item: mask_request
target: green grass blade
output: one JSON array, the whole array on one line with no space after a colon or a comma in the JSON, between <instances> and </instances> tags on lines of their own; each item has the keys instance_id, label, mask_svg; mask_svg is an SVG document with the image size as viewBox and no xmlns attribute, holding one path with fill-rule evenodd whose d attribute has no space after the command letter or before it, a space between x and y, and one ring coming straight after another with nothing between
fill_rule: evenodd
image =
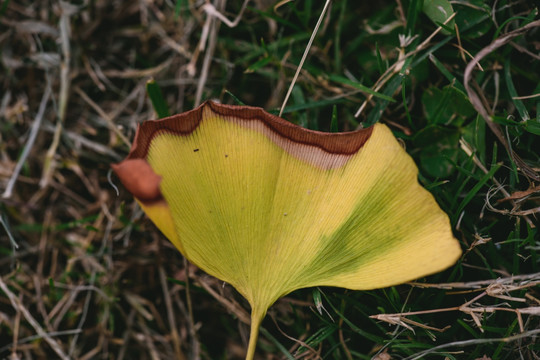
<instances>
[{"instance_id":1,"label":"green grass blade","mask_svg":"<svg viewBox=\"0 0 540 360\"><path fill-rule=\"evenodd\" d=\"M501 163L493 165L489 172L485 174L482 178L467 194L463 200L460 204L457 210L455 211L452 223L456 223L458 218L465 207L475 196L478 192L485 184L487 182L492 178L497 171L502 165Z\"/></svg>"},{"instance_id":2,"label":"green grass blade","mask_svg":"<svg viewBox=\"0 0 540 360\"><path fill-rule=\"evenodd\" d=\"M291 360L295 360L295 357L289 353L287 349L274 337L265 328L261 327L259 331L263 335L272 343L274 344L285 357L287 359Z\"/></svg>"},{"instance_id":3,"label":"green grass blade","mask_svg":"<svg viewBox=\"0 0 540 360\"><path fill-rule=\"evenodd\" d=\"M225 94L229 95L235 101L236 105L246 105L245 103L241 101L238 97L228 90L225 90Z\"/></svg>"},{"instance_id":4,"label":"green grass blade","mask_svg":"<svg viewBox=\"0 0 540 360\"><path fill-rule=\"evenodd\" d=\"M332 81L340 83L346 85L348 85L361 91L372 95L375 97L383 99L391 102L395 102L395 100L390 96L377 92L366 86L359 83L337 75L330 75L329 78Z\"/></svg>"},{"instance_id":5,"label":"green grass blade","mask_svg":"<svg viewBox=\"0 0 540 360\"><path fill-rule=\"evenodd\" d=\"M524 103L518 98L519 96L515 88L512 77L511 72L511 64L509 56L505 61L504 70L504 74L507 87L509 93L522 121L530 120L530 116Z\"/></svg>"},{"instance_id":6,"label":"green grass blade","mask_svg":"<svg viewBox=\"0 0 540 360\"><path fill-rule=\"evenodd\" d=\"M448 70L437 58L433 53L430 53L428 57L429 59L437 68L447 79L452 85L453 83L455 87L464 93L466 93L466 91L463 85L455 76L451 74Z\"/></svg>"},{"instance_id":7,"label":"green grass blade","mask_svg":"<svg viewBox=\"0 0 540 360\"><path fill-rule=\"evenodd\" d=\"M152 79L146 82L146 90L149 97L152 103L154 109L158 116L158 118L162 118L170 116L170 112L169 111L168 106L164 98L161 90L159 86L155 81Z\"/></svg>"},{"instance_id":8,"label":"green grass blade","mask_svg":"<svg viewBox=\"0 0 540 360\"><path fill-rule=\"evenodd\" d=\"M305 103L297 104L289 106L288 106L284 109L283 113L290 113L298 111L311 109L325 106L338 104L342 102L342 100L336 99L330 99L326 100L323 100ZM280 109L270 110L269 112L274 114L278 114Z\"/></svg>"}]
</instances>

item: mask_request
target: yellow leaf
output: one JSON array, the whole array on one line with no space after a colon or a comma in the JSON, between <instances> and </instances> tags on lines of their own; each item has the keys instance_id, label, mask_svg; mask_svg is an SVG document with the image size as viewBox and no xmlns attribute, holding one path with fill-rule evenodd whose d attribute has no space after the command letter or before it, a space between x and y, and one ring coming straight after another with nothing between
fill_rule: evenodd
<instances>
[{"instance_id":1,"label":"yellow leaf","mask_svg":"<svg viewBox=\"0 0 540 360\"><path fill-rule=\"evenodd\" d=\"M315 286L337 286L352 289L372 289L390 286L438 272L452 265L462 252L452 233L447 215L439 208L432 195L418 184L416 166L385 125L378 124L370 128L348 133L325 133L307 130L253 107L223 105L207 102L192 111L160 120L144 122L138 130L134 145L126 160L113 167L126 188L134 195L150 218L189 260L208 273L234 286L252 306L252 331L247 359L253 358L259 324L269 307L279 298L296 289Z\"/></svg>"}]
</instances>

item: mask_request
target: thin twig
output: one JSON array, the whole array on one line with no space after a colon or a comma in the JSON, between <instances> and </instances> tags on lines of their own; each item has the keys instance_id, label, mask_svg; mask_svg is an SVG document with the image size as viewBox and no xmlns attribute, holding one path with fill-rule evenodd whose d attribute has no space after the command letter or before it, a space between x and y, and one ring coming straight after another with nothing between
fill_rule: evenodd
<instances>
[{"instance_id":1,"label":"thin twig","mask_svg":"<svg viewBox=\"0 0 540 360\"><path fill-rule=\"evenodd\" d=\"M133 325L135 317L137 313L137 311L133 308L131 308L131 310L126 318L126 322L125 320L126 325L125 330L121 339L121 343L122 345L119 350L117 355L117 359L119 360L123 360L127 351L127 349L129 346L129 341L133 331L134 326Z\"/></svg>"},{"instance_id":2,"label":"thin twig","mask_svg":"<svg viewBox=\"0 0 540 360\"><path fill-rule=\"evenodd\" d=\"M4 214L0 214L0 223L4 229L7 234L10 241L12 248L14 254L19 247L19 245L18 244L11 233L7 220L4 220Z\"/></svg>"},{"instance_id":3,"label":"thin twig","mask_svg":"<svg viewBox=\"0 0 540 360\"><path fill-rule=\"evenodd\" d=\"M498 192L505 188L501 186L494 189L490 189L486 194L486 204L487 208L493 212L498 213L503 215L518 216L522 216L533 215L540 212L540 207L533 208L524 210L516 210L498 209L493 206L490 201L491 197L492 197ZM516 206L517 201L510 199L512 203ZM531 227L533 228L536 226L532 222Z\"/></svg>"},{"instance_id":4,"label":"thin twig","mask_svg":"<svg viewBox=\"0 0 540 360\"><path fill-rule=\"evenodd\" d=\"M202 287L213 297L223 305L229 311L233 313L237 316L240 321L246 324L251 324L250 316L245 309L236 302L227 299L219 294L205 281L198 281L198 284Z\"/></svg>"},{"instance_id":5,"label":"thin twig","mask_svg":"<svg viewBox=\"0 0 540 360\"><path fill-rule=\"evenodd\" d=\"M46 106L51 94L51 89L48 83L45 87L45 92L42 98L38 111L31 129L30 134L17 164L2 196L4 198L10 198L12 195L13 189L22 168L25 163L28 156L33 146L40 128L44 115L46 108Z\"/></svg>"},{"instance_id":6,"label":"thin twig","mask_svg":"<svg viewBox=\"0 0 540 360\"><path fill-rule=\"evenodd\" d=\"M91 140L75 132L68 130L64 130L61 134L75 143L75 147L85 147L94 152L111 157L114 161L120 161L123 157L110 148L110 146L99 143ZM46 132L50 133L54 133L55 129L54 125L48 124L43 124L42 129Z\"/></svg>"},{"instance_id":7,"label":"thin twig","mask_svg":"<svg viewBox=\"0 0 540 360\"><path fill-rule=\"evenodd\" d=\"M164 299L167 311L167 315L170 328L172 341L175 354L177 360L184 360L185 358L184 354L182 353L180 336L179 336L176 324L173 308L169 291L166 278L165 271L162 265L159 265L159 276L161 285L163 292Z\"/></svg>"},{"instance_id":8,"label":"thin twig","mask_svg":"<svg viewBox=\"0 0 540 360\"><path fill-rule=\"evenodd\" d=\"M477 53L475 57L469 62L465 70L464 77L464 85L472 105L481 116L498 139L502 143L509 153L521 172L527 177L540 182L540 175L530 167L516 154L510 150L509 145L498 124L494 123L487 109L483 106L482 101L479 95L471 86L471 76L473 70L483 58L497 49L502 46L509 43L513 39L540 25L540 20L536 20L520 28L510 32L498 38Z\"/></svg>"},{"instance_id":9,"label":"thin twig","mask_svg":"<svg viewBox=\"0 0 540 360\"><path fill-rule=\"evenodd\" d=\"M208 76L210 66L213 55L217 44L217 40L219 29L220 21L216 18L212 16L208 16L203 31L201 38L208 36L208 47L206 50L198 83L196 91L194 104L197 106L201 103L202 95ZM221 0L215 0L215 2L222 4ZM201 46L205 44L201 42Z\"/></svg>"},{"instance_id":10,"label":"thin twig","mask_svg":"<svg viewBox=\"0 0 540 360\"><path fill-rule=\"evenodd\" d=\"M507 343L529 337L532 337L540 334L540 329L536 329L508 337L500 338L476 339L462 341L458 341L440 345L422 351L408 357L403 360L414 360L424 358L427 354L437 352L443 349L451 347L463 347L473 345L504 342Z\"/></svg>"},{"instance_id":11,"label":"thin twig","mask_svg":"<svg viewBox=\"0 0 540 360\"><path fill-rule=\"evenodd\" d=\"M0 276L0 289L6 294L10 301L12 306L18 311L20 311L28 323L32 326L39 336L45 340L51 347L56 354L63 360L69 360L70 358L64 352L58 343L45 331L24 306L18 298L9 288Z\"/></svg>"},{"instance_id":12,"label":"thin twig","mask_svg":"<svg viewBox=\"0 0 540 360\"><path fill-rule=\"evenodd\" d=\"M523 100L535 98L540 97L540 93L537 93L535 94L523 96L520 96L512 97L512 99L517 100Z\"/></svg>"},{"instance_id":13,"label":"thin twig","mask_svg":"<svg viewBox=\"0 0 540 360\"><path fill-rule=\"evenodd\" d=\"M339 337L339 341L344 352L348 360L353 360L353 358L351 353L346 344L343 333L343 321L344 323L343 317L340 317L340 318L338 322L338 329L339 327L338 333Z\"/></svg>"},{"instance_id":14,"label":"thin twig","mask_svg":"<svg viewBox=\"0 0 540 360\"><path fill-rule=\"evenodd\" d=\"M104 119L111 130L131 149L131 143L129 139L122 133L114 123L112 118L101 109L101 107L94 102L83 90L76 86L75 90L100 116Z\"/></svg>"},{"instance_id":15,"label":"thin twig","mask_svg":"<svg viewBox=\"0 0 540 360\"><path fill-rule=\"evenodd\" d=\"M496 280L491 279L469 282L463 282L445 283L431 284L410 282L409 285L421 288L455 289L479 289L486 286L493 284L495 282L499 284L513 284L520 281L520 285L524 285L531 282L535 282L540 281L540 272L538 273L526 274L496 279Z\"/></svg>"},{"instance_id":16,"label":"thin twig","mask_svg":"<svg viewBox=\"0 0 540 360\"><path fill-rule=\"evenodd\" d=\"M46 333L51 337L68 336L80 333L83 330L79 329L74 329L70 330L53 331ZM24 344L33 342L42 338L42 336L38 335L34 335L19 339L17 340L17 344L21 345ZM8 350L14 346L16 344L10 344L0 348L0 353L2 353ZM20 315L20 312L16 313Z\"/></svg>"},{"instance_id":17,"label":"thin twig","mask_svg":"<svg viewBox=\"0 0 540 360\"><path fill-rule=\"evenodd\" d=\"M472 156L473 161L486 175L489 171L487 169L478 158L474 152L471 147L464 139L460 139L459 141L461 149L470 157ZM505 196L506 198L510 197L510 193L508 193L502 184L494 177L490 179ZM535 226L531 219L526 216L528 214L521 214L524 218L527 223L533 228L535 228ZM489 191L486 195L486 206L492 210L491 203L490 205L488 197L489 195ZM516 202L512 199L509 199L513 206L516 206Z\"/></svg>"},{"instance_id":18,"label":"thin twig","mask_svg":"<svg viewBox=\"0 0 540 360\"><path fill-rule=\"evenodd\" d=\"M103 77L108 77L124 79L141 78L153 77L170 66L174 60L172 58L168 58L160 64L156 66L151 68L141 69L132 69L118 70L114 69L108 70L102 72Z\"/></svg>"},{"instance_id":19,"label":"thin twig","mask_svg":"<svg viewBox=\"0 0 540 360\"><path fill-rule=\"evenodd\" d=\"M405 63L406 59L424 50L429 44L432 38L441 31L444 27L440 26L431 34L420 44L413 50L406 54L402 54L404 47L408 44L403 44L400 51L400 55L397 61L393 64L381 75L372 88L377 93L391 77L396 73L401 71ZM357 111L354 116L355 118L359 117L363 110L367 105L368 102L373 98L373 94L368 94L367 98L366 98ZM445 25L451 21L455 17L457 13L454 13L446 19L446 21L442 24Z\"/></svg>"},{"instance_id":20,"label":"thin twig","mask_svg":"<svg viewBox=\"0 0 540 360\"><path fill-rule=\"evenodd\" d=\"M183 258L183 263L185 271L185 287L188 318L188 323L192 346L192 352L193 358L198 359L200 351L200 344L198 340L197 331L195 324L193 310L191 295L191 287L190 283L191 283L189 271L189 263L186 257Z\"/></svg>"},{"instance_id":21,"label":"thin twig","mask_svg":"<svg viewBox=\"0 0 540 360\"><path fill-rule=\"evenodd\" d=\"M498 306L490 306L474 305L477 301L486 296L501 299L505 301L526 302L526 299L510 296L510 292L534 287L540 284L540 275L537 273L528 275L522 276L523 282L514 285L515 279L511 277L501 279L470 283L435 284L427 287L445 288L471 288L475 289L486 286L483 291L470 300L459 306L437 309L387 314L376 314L369 317L395 325L403 326L413 331L415 330L407 324L413 325L432 330L432 328L424 324L418 323L406 318L408 316L429 314L456 311L460 311L470 316L481 332L484 332L481 322L481 317L486 313L493 313L497 311L505 311L515 313L519 323L521 332L525 332L521 314L526 314L536 316L540 315L540 306L533 306L522 308L510 308Z\"/></svg>"},{"instance_id":22,"label":"thin twig","mask_svg":"<svg viewBox=\"0 0 540 360\"><path fill-rule=\"evenodd\" d=\"M322 359L320 354L320 350L317 351L307 343L301 339L297 339L289 335L281 329L277 321L275 316L271 314L270 317L277 329L282 335L295 343L292 348L290 348L289 352L295 351L294 349L299 347L299 346L303 347L309 351L303 351L302 356L309 354L310 355L309 359L318 360Z\"/></svg>"},{"instance_id":23,"label":"thin twig","mask_svg":"<svg viewBox=\"0 0 540 360\"><path fill-rule=\"evenodd\" d=\"M332 0L326 0L323 10L322 10L316 25L313 31L305 50L301 60L298 66L295 74L292 80L280 110L279 115L281 117L288 100L291 94L297 79L312 45L314 39L316 35L321 24L327 9L331 1Z\"/></svg>"},{"instance_id":24,"label":"thin twig","mask_svg":"<svg viewBox=\"0 0 540 360\"><path fill-rule=\"evenodd\" d=\"M83 305L83 309L78 322L77 329L82 329L84 325L89 311L90 303L92 296L92 291L88 291L85 298ZM101 246L97 254L98 257L102 257L104 255L110 236L114 220L109 219L103 235L102 240ZM75 348L80 334L76 334L71 340L69 351L69 355L72 356L75 351ZM88 282L90 287L92 288L97 278L97 271L98 270L94 269L91 274ZM77 290L74 291L78 292Z\"/></svg>"},{"instance_id":25,"label":"thin twig","mask_svg":"<svg viewBox=\"0 0 540 360\"><path fill-rule=\"evenodd\" d=\"M137 317L137 322L139 327L144 335L143 338L147 349L152 360L160 360L160 357L155 345L153 341L152 342L152 337L149 330L149 326L144 322L144 318L140 313Z\"/></svg>"},{"instance_id":26,"label":"thin twig","mask_svg":"<svg viewBox=\"0 0 540 360\"><path fill-rule=\"evenodd\" d=\"M55 167L54 158L59 145L67 108L69 98L70 80L70 71L71 55L70 38L71 32L70 19L71 15L75 13L78 8L66 2L60 1L61 15L59 23L60 33L60 40L63 58L60 64L60 85L58 115L54 135L50 146L45 156L42 176L39 185L43 188L48 185L52 177Z\"/></svg>"},{"instance_id":27,"label":"thin twig","mask_svg":"<svg viewBox=\"0 0 540 360\"><path fill-rule=\"evenodd\" d=\"M221 12L217 10L215 6L209 3L202 6L202 8L209 16L216 17L224 23L229 27L232 28L236 27L241 19L249 1L250 0L244 0L241 8L235 19L232 21L225 17Z\"/></svg>"}]
</instances>

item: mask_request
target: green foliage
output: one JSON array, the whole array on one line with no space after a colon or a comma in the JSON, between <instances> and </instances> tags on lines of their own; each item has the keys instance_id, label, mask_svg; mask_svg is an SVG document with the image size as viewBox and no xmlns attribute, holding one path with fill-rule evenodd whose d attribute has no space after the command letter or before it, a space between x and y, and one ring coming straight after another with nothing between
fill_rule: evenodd
<instances>
[{"instance_id":1,"label":"green foliage","mask_svg":"<svg viewBox=\"0 0 540 360\"><path fill-rule=\"evenodd\" d=\"M433 125L418 131L414 138L414 145L421 149L419 152L419 157L421 168L429 175L435 178L448 178L455 170L455 164L460 153L459 146L460 132L455 129L449 129L441 126Z\"/></svg>"},{"instance_id":2,"label":"green foliage","mask_svg":"<svg viewBox=\"0 0 540 360\"><path fill-rule=\"evenodd\" d=\"M154 109L158 116L158 118L162 118L170 116L170 113L166 101L163 96L161 89L157 83L153 79L146 82L146 90L149 97L152 103Z\"/></svg>"},{"instance_id":3,"label":"green foliage","mask_svg":"<svg viewBox=\"0 0 540 360\"><path fill-rule=\"evenodd\" d=\"M424 0L423 8L423 12L437 25L443 27L442 33L446 35L451 34L454 28L455 22L452 18L448 23L444 24L454 13L452 6L449 1L445 0Z\"/></svg>"}]
</instances>

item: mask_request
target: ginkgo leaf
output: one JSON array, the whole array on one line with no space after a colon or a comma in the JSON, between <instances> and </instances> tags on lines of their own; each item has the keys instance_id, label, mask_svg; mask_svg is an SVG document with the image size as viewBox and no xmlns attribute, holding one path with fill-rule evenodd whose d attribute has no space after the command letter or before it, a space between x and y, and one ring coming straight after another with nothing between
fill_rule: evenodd
<instances>
[{"instance_id":1,"label":"ginkgo leaf","mask_svg":"<svg viewBox=\"0 0 540 360\"><path fill-rule=\"evenodd\" d=\"M347 133L324 133L304 129L254 107L222 105L207 101L195 110L160 120L145 122L139 127L133 147L125 161L112 166L125 187L133 194L149 217L173 244L193 263L208 273L234 286L249 302L252 308L252 329L247 359L253 358L259 325L267 310L277 299L296 289L315 286L335 286L360 290L391 286L441 271L455 263L461 253L459 244L453 236L447 215L441 210L431 194L418 184L416 166L385 125L377 124L369 128Z\"/></svg>"}]
</instances>

